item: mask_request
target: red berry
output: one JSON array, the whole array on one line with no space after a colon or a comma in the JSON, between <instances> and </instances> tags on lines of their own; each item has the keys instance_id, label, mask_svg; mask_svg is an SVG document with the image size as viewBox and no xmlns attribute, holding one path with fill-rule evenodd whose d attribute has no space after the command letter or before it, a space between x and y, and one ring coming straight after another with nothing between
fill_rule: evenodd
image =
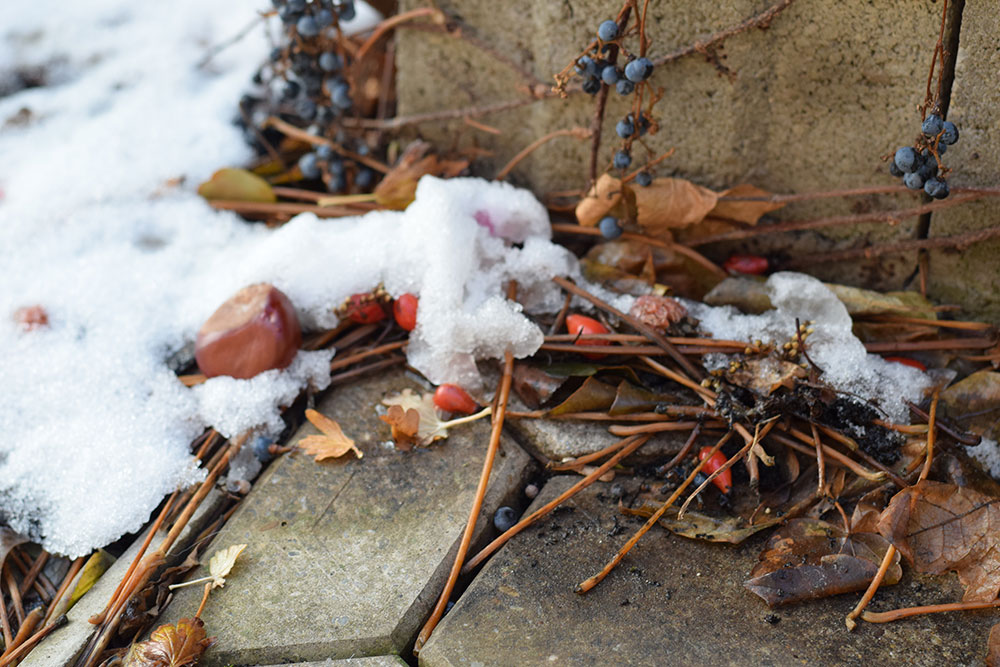
<instances>
[{"instance_id":1,"label":"red berry","mask_svg":"<svg viewBox=\"0 0 1000 667\"><path fill-rule=\"evenodd\" d=\"M258 283L242 289L220 306L198 331L195 347L195 358L200 369L208 377L224 375L242 379L250 378L266 370L287 367L293 360L301 343L301 331L294 307L286 295L272 285L265 283Z\"/></svg>"},{"instance_id":2,"label":"red berry","mask_svg":"<svg viewBox=\"0 0 1000 667\"><path fill-rule=\"evenodd\" d=\"M435 406L442 411L455 413L470 414L474 412L478 409L478 405L469 395L465 390L458 386L453 384L442 384L436 390L433 399Z\"/></svg>"},{"instance_id":3,"label":"red berry","mask_svg":"<svg viewBox=\"0 0 1000 667\"><path fill-rule=\"evenodd\" d=\"M764 257L756 255L742 254L733 254L723 263L723 268L730 273L737 273L753 275L760 275L765 274L769 267L768 260Z\"/></svg>"},{"instance_id":4,"label":"red berry","mask_svg":"<svg viewBox=\"0 0 1000 667\"><path fill-rule=\"evenodd\" d=\"M717 451L712 455L712 447L706 446L701 449L699 453L699 460L709 459L701 469L706 475L710 475L723 466L727 461L726 457L721 451ZM722 493L727 494L732 490L732 473L730 469L726 469L712 480Z\"/></svg>"},{"instance_id":5,"label":"red berry","mask_svg":"<svg viewBox=\"0 0 1000 667\"><path fill-rule=\"evenodd\" d=\"M386 314L380 303L373 298L370 294L364 293L351 295L347 305L345 314L347 318L354 322L361 324L372 324L380 321L386 317Z\"/></svg>"},{"instance_id":6,"label":"red berry","mask_svg":"<svg viewBox=\"0 0 1000 667\"><path fill-rule=\"evenodd\" d=\"M47 312L41 305L33 305L19 308L14 312L13 317L16 323L18 323L23 331L32 331L39 328L47 326L49 324Z\"/></svg>"},{"instance_id":7,"label":"red berry","mask_svg":"<svg viewBox=\"0 0 1000 667\"><path fill-rule=\"evenodd\" d=\"M898 363L915 368L922 371L927 371L926 366L922 363L914 359L903 357L890 356L884 357L885 361Z\"/></svg>"},{"instance_id":8,"label":"red berry","mask_svg":"<svg viewBox=\"0 0 1000 667\"><path fill-rule=\"evenodd\" d=\"M584 334L608 334L609 330L600 322L592 318L583 315L575 314L566 316L566 324L568 332L573 335ZM575 345L609 345L611 341L603 340L576 340ZM603 358L607 355L588 353L581 353L584 357L595 360Z\"/></svg>"},{"instance_id":9,"label":"red berry","mask_svg":"<svg viewBox=\"0 0 1000 667\"><path fill-rule=\"evenodd\" d=\"M412 294L406 293L397 298L393 305L393 311L395 319L401 328L407 331L411 331L415 328L417 321L418 298Z\"/></svg>"}]
</instances>

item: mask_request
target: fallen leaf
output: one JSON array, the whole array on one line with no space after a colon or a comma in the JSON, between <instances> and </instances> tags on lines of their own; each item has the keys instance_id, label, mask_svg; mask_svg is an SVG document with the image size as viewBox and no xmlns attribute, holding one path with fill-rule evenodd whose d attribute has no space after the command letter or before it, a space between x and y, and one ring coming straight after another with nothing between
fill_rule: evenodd
<instances>
[{"instance_id":1,"label":"fallen leaf","mask_svg":"<svg viewBox=\"0 0 1000 667\"><path fill-rule=\"evenodd\" d=\"M759 531L770 528L783 520L775 517L750 525L740 516L730 516L716 517L689 509L682 519L677 519L675 515L666 514L658 520L658 524L676 534L688 538L720 543L739 544ZM621 507L623 514L645 517L651 516L660 506L650 501L635 507Z\"/></svg>"},{"instance_id":2,"label":"fallen leaf","mask_svg":"<svg viewBox=\"0 0 1000 667\"><path fill-rule=\"evenodd\" d=\"M1000 523L999 498L954 485L923 480L901 491L894 496L880 518L878 529L920 572L937 574L955 570L965 590L963 601L989 601L995 599L1000 591L1000 533L995 529Z\"/></svg>"},{"instance_id":3,"label":"fallen leaf","mask_svg":"<svg viewBox=\"0 0 1000 667\"><path fill-rule=\"evenodd\" d=\"M310 423L320 430L323 435L311 435L301 438L295 445L313 457L317 462L329 458L338 458L350 451L354 452L358 458L362 458L363 454L356 446L354 441L345 435L337 422L314 410L306 409L305 414Z\"/></svg>"},{"instance_id":4,"label":"fallen leaf","mask_svg":"<svg viewBox=\"0 0 1000 667\"><path fill-rule=\"evenodd\" d=\"M988 637L988 641L986 663L986 667L1000 667L1000 622L992 626Z\"/></svg>"},{"instance_id":5,"label":"fallen leaf","mask_svg":"<svg viewBox=\"0 0 1000 667\"><path fill-rule=\"evenodd\" d=\"M730 305L747 314L760 314L769 310L773 309L764 279L760 278L742 276L744 277L729 277L718 283L703 299L706 304L713 306L719 306Z\"/></svg>"},{"instance_id":6,"label":"fallen leaf","mask_svg":"<svg viewBox=\"0 0 1000 667\"><path fill-rule=\"evenodd\" d=\"M635 198L637 221L647 235L660 236L669 233L673 229L684 228L700 222L717 205L718 195L713 191L682 179L660 178L654 180L650 186L632 190Z\"/></svg>"},{"instance_id":7,"label":"fallen leaf","mask_svg":"<svg viewBox=\"0 0 1000 667\"><path fill-rule=\"evenodd\" d=\"M889 545L882 536L872 533L844 534L843 528L821 520L801 518L791 520L771 536L744 586L767 602L771 607L865 589L876 574ZM886 574L883 585L897 584L902 574L897 555Z\"/></svg>"},{"instance_id":8,"label":"fallen leaf","mask_svg":"<svg viewBox=\"0 0 1000 667\"><path fill-rule=\"evenodd\" d=\"M417 435L420 423L420 416L417 410L412 408L404 410L400 405L391 405L385 415L379 417L390 426L393 440L397 448L404 451L408 451L418 444Z\"/></svg>"},{"instance_id":9,"label":"fallen leaf","mask_svg":"<svg viewBox=\"0 0 1000 667\"><path fill-rule=\"evenodd\" d=\"M519 362L514 364L512 374L512 387L528 408L537 409L549 399L565 382L566 378L553 375L538 367Z\"/></svg>"},{"instance_id":10,"label":"fallen leaf","mask_svg":"<svg viewBox=\"0 0 1000 667\"><path fill-rule=\"evenodd\" d=\"M208 200L221 200L255 202L273 202L278 201L269 183L259 176L244 169L234 168L224 168L215 172L209 181L202 183L198 189L198 194Z\"/></svg>"},{"instance_id":11,"label":"fallen leaf","mask_svg":"<svg viewBox=\"0 0 1000 667\"><path fill-rule=\"evenodd\" d=\"M617 392L615 386L603 382L594 377L587 377L583 384L558 405L551 409L548 414L554 416L566 413L597 411L607 410L614 402Z\"/></svg>"},{"instance_id":12,"label":"fallen leaf","mask_svg":"<svg viewBox=\"0 0 1000 667\"><path fill-rule=\"evenodd\" d=\"M623 207L620 206L623 200L624 189L619 179L607 174L602 174L586 196L582 198L575 209L575 214L580 225L587 226L596 226L600 220L607 215L617 213L617 217L625 217Z\"/></svg>"},{"instance_id":13,"label":"fallen leaf","mask_svg":"<svg viewBox=\"0 0 1000 667\"><path fill-rule=\"evenodd\" d=\"M664 394L659 394L637 386L623 380L617 387L614 399L607 413L613 416L651 411L661 404L666 403L674 403L678 401L676 396Z\"/></svg>"},{"instance_id":14,"label":"fallen leaf","mask_svg":"<svg viewBox=\"0 0 1000 667\"><path fill-rule=\"evenodd\" d=\"M781 202L765 201L726 201L725 198L769 198L773 194L749 184L740 184L718 194L719 199L713 209L708 213L707 217L739 222L750 225L756 224L760 217L769 212L782 208L785 204Z\"/></svg>"},{"instance_id":15,"label":"fallen leaf","mask_svg":"<svg viewBox=\"0 0 1000 667\"><path fill-rule=\"evenodd\" d=\"M917 292L890 292L886 293L838 284L826 283L827 286L845 306L852 316L864 314L887 314L937 320L937 312L931 302Z\"/></svg>"},{"instance_id":16,"label":"fallen leaf","mask_svg":"<svg viewBox=\"0 0 1000 667\"><path fill-rule=\"evenodd\" d=\"M97 549L88 559L81 571L80 576L70 597L68 605L64 611L72 607L85 593L89 591L100 578L116 560L112 555L103 549Z\"/></svg>"},{"instance_id":17,"label":"fallen leaf","mask_svg":"<svg viewBox=\"0 0 1000 667\"><path fill-rule=\"evenodd\" d=\"M807 377L807 372L800 366L789 361L768 356L769 357L747 359L743 361L739 368L727 374L727 379L737 385L753 391L764 396L768 396L780 388L794 389L796 380Z\"/></svg>"},{"instance_id":18,"label":"fallen leaf","mask_svg":"<svg viewBox=\"0 0 1000 667\"><path fill-rule=\"evenodd\" d=\"M2 567L9 552L19 545L28 541L27 538L12 530L4 526L0 526L0 567Z\"/></svg>"},{"instance_id":19,"label":"fallen leaf","mask_svg":"<svg viewBox=\"0 0 1000 667\"><path fill-rule=\"evenodd\" d=\"M414 201L418 180L425 175L447 178L458 176L469 166L469 160L446 160L430 153L431 145L421 141L415 141L407 147L397 163L383 178L374 190L375 202L384 207L395 210L403 210Z\"/></svg>"},{"instance_id":20,"label":"fallen leaf","mask_svg":"<svg viewBox=\"0 0 1000 667\"><path fill-rule=\"evenodd\" d=\"M209 570L210 574L213 579L212 585L212 589L224 586L225 582L225 578L229 573L235 564L237 559L247 547L247 544L237 544L216 552L211 558L209 562Z\"/></svg>"},{"instance_id":21,"label":"fallen leaf","mask_svg":"<svg viewBox=\"0 0 1000 667\"><path fill-rule=\"evenodd\" d=\"M448 421L440 420L433 399L433 394L416 395L411 389L405 389L399 394L384 398L382 403L390 407L389 413L381 418L388 423L392 423L386 417L393 413L392 419L396 419L400 412L392 410L394 405L405 412L403 418L408 421L412 420L411 412L416 412L418 421L415 437L415 444L426 446L437 440L447 438L451 427L487 416L490 412L489 407L478 413Z\"/></svg>"},{"instance_id":22,"label":"fallen leaf","mask_svg":"<svg viewBox=\"0 0 1000 667\"><path fill-rule=\"evenodd\" d=\"M950 386L941 393L941 399L948 408L948 415L955 418L968 414L979 413L962 422L963 427L979 435L995 439L1000 406L1000 373L986 370L981 370Z\"/></svg>"},{"instance_id":23,"label":"fallen leaf","mask_svg":"<svg viewBox=\"0 0 1000 667\"><path fill-rule=\"evenodd\" d=\"M201 618L181 618L176 625L162 625L151 633L149 640L132 644L123 661L124 667L187 667L197 664L205 650L214 643L214 638L207 638Z\"/></svg>"}]
</instances>

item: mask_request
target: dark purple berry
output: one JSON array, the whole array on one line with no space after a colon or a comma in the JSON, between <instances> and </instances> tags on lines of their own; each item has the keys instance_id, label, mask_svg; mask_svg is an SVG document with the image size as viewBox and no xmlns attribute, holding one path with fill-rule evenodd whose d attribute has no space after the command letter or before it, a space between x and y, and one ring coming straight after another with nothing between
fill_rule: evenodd
<instances>
[{"instance_id":1,"label":"dark purple berry","mask_svg":"<svg viewBox=\"0 0 1000 667\"><path fill-rule=\"evenodd\" d=\"M501 532L505 532L514 526L517 522L517 512L512 508L504 505L497 510L493 518L494 527Z\"/></svg>"},{"instance_id":2,"label":"dark purple berry","mask_svg":"<svg viewBox=\"0 0 1000 667\"><path fill-rule=\"evenodd\" d=\"M602 41L608 42L617 38L619 34L619 29L617 23L612 20L606 20L600 24L597 32L598 36Z\"/></svg>"},{"instance_id":3,"label":"dark purple berry","mask_svg":"<svg viewBox=\"0 0 1000 667\"><path fill-rule=\"evenodd\" d=\"M626 151L622 150L615 153L613 160L614 168L621 170L627 169L631 163L631 155Z\"/></svg>"},{"instance_id":4,"label":"dark purple berry","mask_svg":"<svg viewBox=\"0 0 1000 667\"><path fill-rule=\"evenodd\" d=\"M635 83L645 81L652 74L654 66L648 58L644 57L640 57L628 63L625 68L625 75L627 79Z\"/></svg>"},{"instance_id":5,"label":"dark purple berry","mask_svg":"<svg viewBox=\"0 0 1000 667\"><path fill-rule=\"evenodd\" d=\"M894 156L894 161L896 165L902 172L907 174L915 172L919 166L918 155L915 149L909 146L898 148Z\"/></svg>"},{"instance_id":6,"label":"dark purple berry","mask_svg":"<svg viewBox=\"0 0 1000 667\"><path fill-rule=\"evenodd\" d=\"M603 237L609 240L615 239L621 236L623 230L616 218L612 216L606 216L599 221L599 228Z\"/></svg>"},{"instance_id":7,"label":"dark purple berry","mask_svg":"<svg viewBox=\"0 0 1000 667\"><path fill-rule=\"evenodd\" d=\"M943 122L940 116L936 114L929 114L923 122L921 128L922 132L927 136L934 137L943 130Z\"/></svg>"},{"instance_id":8,"label":"dark purple berry","mask_svg":"<svg viewBox=\"0 0 1000 667\"><path fill-rule=\"evenodd\" d=\"M924 183L924 192L935 199L943 199L947 197L949 193L949 189L946 182L937 178L931 178Z\"/></svg>"},{"instance_id":9,"label":"dark purple berry","mask_svg":"<svg viewBox=\"0 0 1000 667\"><path fill-rule=\"evenodd\" d=\"M635 84L631 81L625 78L622 78L617 81L616 85L616 89L619 95L625 96L633 93L635 88Z\"/></svg>"},{"instance_id":10,"label":"dark purple berry","mask_svg":"<svg viewBox=\"0 0 1000 667\"><path fill-rule=\"evenodd\" d=\"M958 141L959 133L957 126L953 123L949 121L945 121L943 124L943 133L940 140L943 144L952 145Z\"/></svg>"}]
</instances>

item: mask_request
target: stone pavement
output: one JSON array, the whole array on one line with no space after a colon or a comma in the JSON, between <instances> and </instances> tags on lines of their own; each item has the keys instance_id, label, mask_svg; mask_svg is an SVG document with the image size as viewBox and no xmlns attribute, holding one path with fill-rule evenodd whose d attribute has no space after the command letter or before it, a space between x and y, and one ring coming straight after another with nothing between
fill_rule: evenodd
<instances>
[{"instance_id":1,"label":"stone pavement","mask_svg":"<svg viewBox=\"0 0 1000 667\"><path fill-rule=\"evenodd\" d=\"M676 536L655 527L607 578L585 597L573 593L576 584L597 572L644 520L619 515L605 485L597 483L567 503L565 507L512 540L490 560L442 622L419 656L421 667L465 665L868 665L878 662L924 666L982 664L986 651L986 638L996 613L938 614L885 625L862 624L853 634L846 631L843 619L859 598L852 594L772 610L742 586L760 551L763 535L737 548L703 543ZM871 608L877 610L961 599L961 590L955 578L906 576L900 584L880 590ZM572 476L553 477L533 503L540 506L578 480Z\"/></svg>"},{"instance_id":2,"label":"stone pavement","mask_svg":"<svg viewBox=\"0 0 1000 667\"><path fill-rule=\"evenodd\" d=\"M490 428L488 419L459 428L447 439L429 448L400 453L387 443L390 429L376 416L375 407L384 396L408 388L427 390L401 371L332 390L316 408L339 422L345 434L355 439L365 458L318 463L302 453L284 455L261 476L244 502L203 555L241 542L249 545L224 587L213 592L203 616L208 633L219 638L201 663L206 666L267 664L401 653L407 650L438 596L466 522L483 461ZM520 493L533 465L526 452L504 437L478 527L483 534L497 508ZM172 622L195 611L202 592L200 587L181 588L160 622ZM290 441L317 431L307 423Z\"/></svg>"}]
</instances>

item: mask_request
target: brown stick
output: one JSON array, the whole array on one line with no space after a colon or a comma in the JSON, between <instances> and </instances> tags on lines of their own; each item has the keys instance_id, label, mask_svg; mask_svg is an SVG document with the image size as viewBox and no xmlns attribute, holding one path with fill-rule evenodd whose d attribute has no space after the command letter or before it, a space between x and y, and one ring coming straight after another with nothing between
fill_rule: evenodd
<instances>
[{"instance_id":1,"label":"brown stick","mask_svg":"<svg viewBox=\"0 0 1000 667\"><path fill-rule=\"evenodd\" d=\"M592 130L580 127L575 127L568 129L562 129L551 132L537 139L524 148L509 161L497 174L494 178L499 181L504 180L515 167L525 158L541 146L550 141L558 137L567 136L580 140L588 139L592 135Z\"/></svg>"},{"instance_id":2,"label":"brown stick","mask_svg":"<svg viewBox=\"0 0 1000 667\"><path fill-rule=\"evenodd\" d=\"M699 424L699 422L682 422L668 421L658 423L646 424L635 426L631 426L615 425L608 428L609 433L616 436L623 437L644 434L650 434L662 432L679 431L690 430ZM704 422L704 426L709 428L716 427L721 427L725 423L721 421L711 420Z\"/></svg>"},{"instance_id":3,"label":"brown stick","mask_svg":"<svg viewBox=\"0 0 1000 667\"><path fill-rule=\"evenodd\" d=\"M430 7L422 7L394 15L378 24L367 39L358 50L355 58L356 62L361 62L379 40L389 31L401 24L418 18L431 17L438 23L444 23L446 19L445 15L438 9Z\"/></svg>"},{"instance_id":4,"label":"brown stick","mask_svg":"<svg viewBox=\"0 0 1000 667\"><path fill-rule=\"evenodd\" d=\"M536 522L575 494L591 485L618 463L648 441L649 436L637 436L622 440L617 444L621 447L620 451L603 464L595 469L556 498L526 517L522 518L519 522L496 538L473 557L464 567L462 573L468 574L499 548L513 537L529 526Z\"/></svg>"},{"instance_id":5,"label":"brown stick","mask_svg":"<svg viewBox=\"0 0 1000 667\"><path fill-rule=\"evenodd\" d=\"M645 533L649 531L666 511L693 481L712 455L720 449L729 439L734 431L729 431L713 447L709 456L702 459L684 481L664 503L651 515L647 521L626 543L604 567L601 571L576 586L575 593L583 594L591 590L605 578L624 557Z\"/></svg>"},{"instance_id":6,"label":"brown stick","mask_svg":"<svg viewBox=\"0 0 1000 667\"><path fill-rule=\"evenodd\" d=\"M359 210L338 206L319 206L301 203L287 202L272 203L220 200L210 200L206 202L212 207L219 210L230 210L243 215L269 215L276 214L292 216L307 212L312 213L321 218L332 218L356 216L360 214Z\"/></svg>"},{"instance_id":7,"label":"brown stick","mask_svg":"<svg viewBox=\"0 0 1000 667\"><path fill-rule=\"evenodd\" d=\"M874 612L864 611L861 615L862 620L873 623L886 623L919 615L955 611L963 611L993 608L1000 605L1000 599L985 601L973 601L902 608L884 612Z\"/></svg>"},{"instance_id":8,"label":"brown stick","mask_svg":"<svg viewBox=\"0 0 1000 667\"><path fill-rule=\"evenodd\" d=\"M492 415L492 429L485 459L469 517L451 571L434 609L418 635L413 651L417 655L431 635L444 613L451 594L458 579L472 540L473 535L485 495L494 460L499 447L503 424L512 381L513 353L508 349L505 353L505 363L498 393L497 406Z\"/></svg>"},{"instance_id":9,"label":"brown stick","mask_svg":"<svg viewBox=\"0 0 1000 667\"><path fill-rule=\"evenodd\" d=\"M331 372L344 368L372 356L382 354L404 348L408 341L396 341L398 342L389 343L366 350L361 351L342 358L334 358L330 367Z\"/></svg>"},{"instance_id":10,"label":"brown stick","mask_svg":"<svg viewBox=\"0 0 1000 667\"><path fill-rule=\"evenodd\" d=\"M646 336L631 334L610 333L612 334L554 334L546 335L544 339L546 343L573 341L608 340L618 342L643 342L648 340ZM684 346L729 348L743 350L747 347L751 346L750 343L740 341L697 337L665 337L669 342L680 347Z\"/></svg>"},{"instance_id":11,"label":"brown stick","mask_svg":"<svg viewBox=\"0 0 1000 667\"><path fill-rule=\"evenodd\" d=\"M28 653L43 639L54 630L64 625L67 621L65 614L63 614L34 634L33 636L4 657L0 657L0 667L9 667L16 664Z\"/></svg>"},{"instance_id":12,"label":"brown stick","mask_svg":"<svg viewBox=\"0 0 1000 667\"><path fill-rule=\"evenodd\" d=\"M405 363L407 359L401 355L394 355L385 359L357 367L341 373L333 374L330 379L330 385L341 383L347 381L374 371Z\"/></svg>"},{"instance_id":13,"label":"brown stick","mask_svg":"<svg viewBox=\"0 0 1000 667\"><path fill-rule=\"evenodd\" d=\"M715 479L721 474L730 468L738 461L747 456L750 451L759 441L760 433L760 429L757 428L753 439L745 444L736 454L727 460L724 464L714 471L690 494L681 507L676 518L681 519L692 501L696 497ZM709 458L714 452L704 458Z\"/></svg>"},{"instance_id":14,"label":"brown stick","mask_svg":"<svg viewBox=\"0 0 1000 667\"><path fill-rule=\"evenodd\" d=\"M16 635L0 656L0 660L6 657L29 638L37 625L44 615L44 611L42 607L36 607L27 616L20 626Z\"/></svg>"},{"instance_id":15,"label":"brown stick","mask_svg":"<svg viewBox=\"0 0 1000 667\"><path fill-rule=\"evenodd\" d=\"M866 343L865 347L868 352L878 354L891 352L914 351L946 350L961 349L983 349L992 347L997 344L997 340L993 338L981 338L957 338L923 341L893 342L882 342Z\"/></svg>"},{"instance_id":16,"label":"brown stick","mask_svg":"<svg viewBox=\"0 0 1000 667\"><path fill-rule=\"evenodd\" d=\"M12 601L15 613L19 626L24 624L25 619L25 613L18 585L11 570L11 566L8 562L3 568L5 581Z\"/></svg>"},{"instance_id":17,"label":"brown stick","mask_svg":"<svg viewBox=\"0 0 1000 667\"><path fill-rule=\"evenodd\" d=\"M288 136L313 145L322 145L327 146L337 153L354 161L365 165L381 173L388 173L391 167L368 155L361 155L345 148L337 143L323 137L311 134L274 116L268 118L264 125L266 127L273 127ZM321 209L325 207L315 207Z\"/></svg>"},{"instance_id":18,"label":"brown stick","mask_svg":"<svg viewBox=\"0 0 1000 667\"><path fill-rule=\"evenodd\" d=\"M815 424L810 424L815 447L818 472L817 494L820 496L826 495L825 470L825 460L822 443L818 430Z\"/></svg>"},{"instance_id":19,"label":"brown stick","mask_svg":"<svg viewBox=\"0 0 1000 667\"><path fill-rule=\"evenodd\" d=\"M69 587L84 564L85 558L81 556L73 562L63 580L60 586L49 605L43 624L47 623L53 611L59 603L62 598L67 592Z\"/></svg>"},{"instance_id":20,"label":"brown stick","mask_svg":"<svg viewBox=\"0 0 1000 667\"><path fill-rule=\"evenodd\" d=\"M615 345L582 345L551 343L543 343L538 349L557 352L571 352L583 354L622 355L658 355L664 353L661 347L649 345L645 346Z\"/></svg>"},{"instance_id":21,"label":"brown stick","mask_svg":"<svg viewBox=\"0 0 1000 667\"><path fill-rule=\"evenodd\" d=\"M873 314L865 315L855 316L854 320L861 319L866 321L914 324L944 328L948 328L966 330L990 330L995 326L984 322L966 321L936 320L885 314Z\"/></svg>"},{"instance_id":22,"label":"brown stick","mask_svg":"<svg viewBox=\"0 0 1000 667\"><path fill-rule=\"evenodd\" d=\"M42 569L49 559L50 555L47 551L42 550L38 557L34 562L26 573L21 583L20 592L22 596L26 595L29 588L34 585L38 591L42 594L41 586L38 585L36 581L38 579ZM46 597L43 594L43 599Z\"/></svg>"}]
</instances>

